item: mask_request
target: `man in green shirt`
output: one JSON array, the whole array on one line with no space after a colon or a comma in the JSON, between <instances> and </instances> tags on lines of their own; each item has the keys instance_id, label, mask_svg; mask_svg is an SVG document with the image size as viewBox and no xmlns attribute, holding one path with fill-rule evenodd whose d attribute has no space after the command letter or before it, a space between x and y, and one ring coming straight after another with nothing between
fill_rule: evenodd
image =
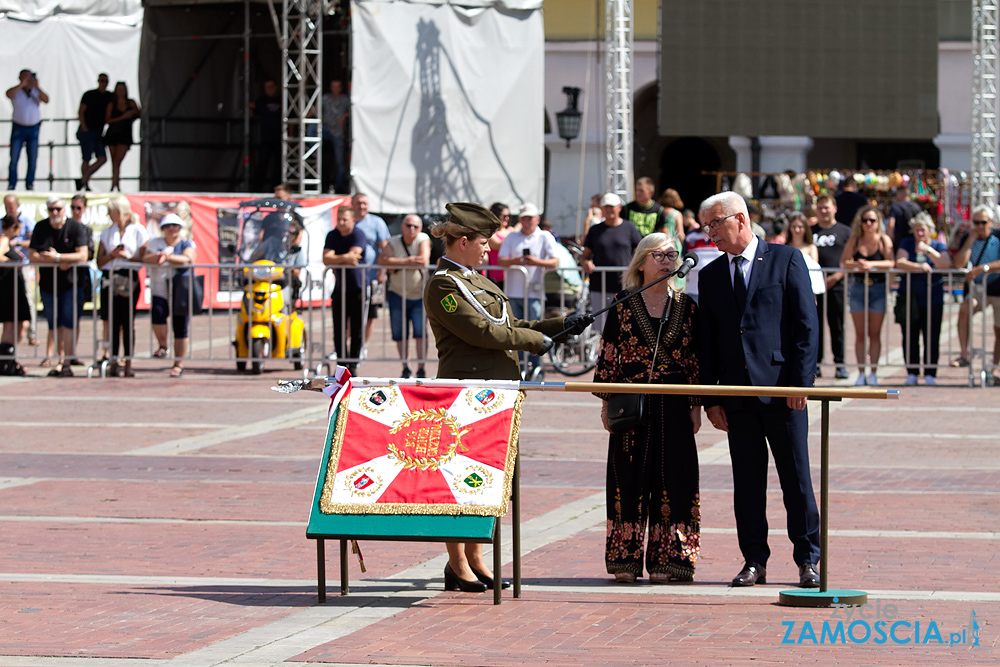
<instances>
[{"instance_id":1,"label":"man in green shirt","mask_svg":"<svg viewBox=\"0 0 1000 667\"><path fill-rule=\"evenodd\" d=\"M631 221L643 237L655 231L663 231L667 224L667 219L663 207L652 199L655 192L655 185L652 179L648 177L641 177L636 182L635 189L636 199L626 205L622 211L622 218Z\"/></svg>"}]
</instances>

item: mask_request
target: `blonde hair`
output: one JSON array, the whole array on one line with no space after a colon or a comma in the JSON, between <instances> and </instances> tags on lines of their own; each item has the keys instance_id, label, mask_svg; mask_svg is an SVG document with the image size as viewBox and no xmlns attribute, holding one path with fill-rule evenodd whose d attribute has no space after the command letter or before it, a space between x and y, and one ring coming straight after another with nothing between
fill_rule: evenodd
<instances>
[{"instance_id":1,"label":"blonde hair","mask_svg":"<svg viewBox=\"0 0 1000 667\"><path fill-rule=\"evenodd\" d=\"M877 234L880 239L885 232L884 216L877 206L867 205L860 208L857 212L852 222L851 229L851 236L858 239L862 238L864 233L864 227L862 221L863 216L867 213L874 212L878 220L878 227Z\"/></svg>"},{"instance_id":2,"label":"blonde hair","mask_svg":"<svg viewBox=\"0 0 1000 667\"><path fill-rule=\"evenodd\" d=\"M638 245L628 266L622 277L622 286L625 291L634 291L643 285L644 279L642 268L647 256L662 246L668 246L667 251L676 251L675 239L666 233L651 233L643 238ZM672 289L678 289L676 277L672 277L666 281ZM681 261L679 253L677 258L671 264L671 269L676 269Z\"/></svg>"},{"instance_id":3,"label":"blonde hair","mask_svg":"<svg viewBox=\"0 0 1000 667\"><path fill-rule=\"evenodd\" d=\"M118 195L109 199L107 206L109 213L113 211L117 212L126 219L126 224L131 224L134 220L134 216L132 212L129 200L124 195Z\"/></svg>"},{"instance_id":4,"label":"blonde hair","mask_svg":"<svg viewBox=\"0 0 1000 667\"><path fill-rule=\"evenodd\" d=\"M484 235L466 226L448 220L437 223L428 230L430 234L436 238L441 238L445 240L446 246L450 246L462 238L468 238L473 242Z\"/></svg>"},{"instance_id":5,"label":"blonde hair","mask_svg":"<svg viewBox=\"0 0 1000 667\"><path fill-rule=\"evenodd\" d=\"M911 230L917 226L924 226L932 236L936 231L936 226L932 217L925 211L921 211L912 217L909 223L909 227Z\"/></svg>"}]
</instances>

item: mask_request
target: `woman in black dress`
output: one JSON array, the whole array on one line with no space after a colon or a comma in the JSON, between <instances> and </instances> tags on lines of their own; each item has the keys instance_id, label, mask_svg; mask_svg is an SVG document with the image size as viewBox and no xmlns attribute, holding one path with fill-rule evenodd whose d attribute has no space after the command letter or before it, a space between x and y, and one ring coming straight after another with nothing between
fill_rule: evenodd
<instances>
[{"instance_id":1,"label":"woman in black dress","mask_svg":"<svg viewBox=\"0 0 1000 667\"><path fill-rule=\"evenodd\" d=\"M698 460L694 435L701 425L701 396L647 394L647 421L633 430L610 434L607 473L607 521L606 568L620 583L631 583L642 575L644 563L643 545L648 523L649 538L645 550L645 565L651 583L686 582L694 579L694 567L700 551L700 513ZM673 277L632 296L609 311L594 377L595 382L690 384L698 383L698 362L696 354L697 320L695 301L677 289ZM660 232L643 237L622 280L624 289L616 298L621 298L678 267L679 258L674 239ZM607 430L608 393L597 393L603 399L602 420Z\"/></svg>"},{"instance_id":2,"label":"woman in black dress","mask_svg":"<svg viewBox=\"0 0 1000 667\"><path fill-rule=\"evenodd\" d=\"M0 375L25 375L24 368L14 359L15 341L19 343L25 330L24 323L30 320L29 305L21 276L21 266L25 258L20 250L12 245L11 241L21 233L21 221L15 216L5 216L2 221L2 233L0 233L0 320L3 326L2 338L0 338Z\"/></svg>"},{"instance_id":3,"label":"woman in black dress","mask_svg":"<svg viewBox=\"0 0 1000 667\"><path fill-rule=\"evenodd\" d=\"M104 142L110 153L112 165L112 191L121 191L119 180L120 165L133 142L132 125L135 120L140 117L140 109L137 103L128 97L127 85L119 80L115 87L113 100L108 105L105 116L107 125L104 137Z\"/></svg>"}]
</instances>

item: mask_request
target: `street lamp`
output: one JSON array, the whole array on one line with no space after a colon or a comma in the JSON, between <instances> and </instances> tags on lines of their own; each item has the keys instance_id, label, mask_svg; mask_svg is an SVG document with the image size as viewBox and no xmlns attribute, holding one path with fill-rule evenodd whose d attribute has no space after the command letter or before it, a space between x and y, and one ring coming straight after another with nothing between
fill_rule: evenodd
<instances>
[{"instance_id":1,"label":"street lamp","mask_svg":"<svg viewBox=\"0 0 1000 667\"><path fill-rule=\"evenodd\" d=\"M568 149L571 141L579 135L582 115L578 108L578 100L581 89L577 87L573 87L567 86L562 88L562 92L567 95L567 108L556 113L557 123L560 137L566 140L566 145Z\"/></svg>"}]
</instances>

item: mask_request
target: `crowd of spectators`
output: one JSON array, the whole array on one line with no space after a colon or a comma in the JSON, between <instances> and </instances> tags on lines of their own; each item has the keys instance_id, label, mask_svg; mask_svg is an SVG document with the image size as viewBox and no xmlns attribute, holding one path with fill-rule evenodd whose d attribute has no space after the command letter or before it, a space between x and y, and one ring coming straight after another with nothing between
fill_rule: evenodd
<instances>
[{"instance_id":1,"label":"crowd of spectators","mask_svg":"<svg viewBox=\"0 0 1000 667\"><path fill-rule=\"evenodd\" d=\"M858 385L876 385L885 317L891 310L902 334L908 384L935 384L947 281L943 270L966 268L965 297L958 314L959 354L950 364L960 368L970 365L970 316L992 307L995 340L1000 341L1000 235L994 231L994 213L988 206L975 209L970 231L950 246L933 218L912 202L903 186L886 210L860 200L851 178L836 195L823 194L788 216L780 232L766 240L799 248L810 274L821 329L816 375L820 377L827 331L836 379L846 379L844 312L852 314ZM109 202L110 225L95 244L90 227L83 223L87 195L77 194L68 208L63 198L49 197L46 217L36 223L21 212L16 194L4 197L0 313L4 327L0 347L1 373L23 370L13 359L12 348L27 336L29 344L37 344L35 285L49 326L44 363L52 376L72 376L79 330L74 324L83 314L83 304L91 299L90 270L79 264L95 258L102 273L100 313L110 372L131 376L134 351L133 319L140 290L130 263L148 262L157 358L170 355L167 325L173 323L173 376L182 376L191 325L187 315L175 316L165 297L170 272L197 260L194 243L183 237L180 217L167 215L159 221L160 236L151 240L121 196ZM405 216L398 235L392 236L384 219L370 212L367 196L359 192L337 212L337 223L325 241L323 262L342 271L332 297L334 356L356 363L367 356L366 346L382 305L388 305L389 327L402 363L401 377L413 375L407 360L417 359L416 376L424 378L426 349L422 292L434 248L419 215ZM603 268L628 266L642 237L654 232L667 233L679 251L717 251L711 230L704 229L676 192L668 188L654 201L653 180L643 177L636 182L636 199L626 204L613 192L593 196L578 261L582 274L595 274L590 289L594 312L605 307L621 289L621 274ZM505 289L517 317L531 320L544 318L546 294L545 275L561 265L565 250L541 218L541 211L530 202L519 206L514 217L506 204L496 203L490 208L503 225L490 240L489 270L487 276ZM97 90L88 91L80 105L82 119L92 96L108 83L103 74ZM538 373L542 361L536 356L527 356L528 373ZM765 232L748 206L756 236L765 239ZM996 370L1000 342L993 349L993 383L1000 384ZM850 225L843 224L841 206L855 211ZM303 233L301 223L290 230L295 237ZM276 190L277 197L291 198L290 192Z\"/></svg>"}]
</instances>

